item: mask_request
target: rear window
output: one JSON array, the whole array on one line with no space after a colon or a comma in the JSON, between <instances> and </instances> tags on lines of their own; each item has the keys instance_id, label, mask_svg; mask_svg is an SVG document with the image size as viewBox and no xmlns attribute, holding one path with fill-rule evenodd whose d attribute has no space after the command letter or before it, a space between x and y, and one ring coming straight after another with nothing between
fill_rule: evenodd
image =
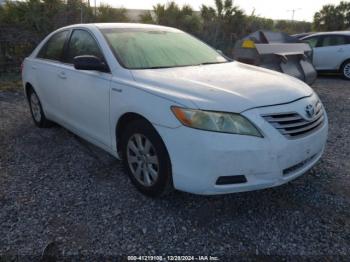
<instances>
[{"instance_id":1,"label":"rear window","mask_svg":"<svg viewBox=\"0 0 350 262\"><path fill-rule=\"evenodd\" d=\"M67 38L69 31L62 31L53 35L45 44L39 52L38 57L39 58L47 59L52 60L61 61L63 56L63 51L65 42Z\"/></svg>"}]
</instances>

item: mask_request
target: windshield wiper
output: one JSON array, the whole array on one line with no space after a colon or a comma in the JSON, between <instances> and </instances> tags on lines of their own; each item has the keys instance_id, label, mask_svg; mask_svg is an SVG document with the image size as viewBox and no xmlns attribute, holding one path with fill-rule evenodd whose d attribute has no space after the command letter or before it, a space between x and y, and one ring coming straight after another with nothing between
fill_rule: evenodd
<instances>
[{"instance_id":1,"label":"windshield wiper","mask_svg":"<svg viewBox=\"0 0 350 262\"><path fill-rule=\"evenodd\" d=\"M164 66L157 66L142 68L133 68L131 69L137 70L154 69L164 69L169 68L184 67L199 66L203 65L218 64L232 62L230 61L224 61L222 62L205 62L197 64L181 65Z\"/></svg>"},{"instance_id":2,"label":"windshield wiper","mask_svg":"<svg viewBox=\"0 0 350 262\"><path fill-rule=\"evenodd\" d=\"M192 65L173 65L171 66L157 66L142 68L132 68L135 69L139 69L143 70L148 69L163 69L170 68L183 67L194 66Z\"/></svg>"},{"instance_id":3,"label":"windshield wiper","mask_svg":"<svg viewBox=\"0 0 350 262\"><path fill-rule=\"evenodd\" d=\"M204 62L196 65L203 65L218 64L227 63L231 61L223 61L221 62Z\"/></svg>"},{"instance_id":4,"label":"windshield wiper","mask_svg":"<svg viewBox=\"0 0 350 262\"><path fill-rule=\"evenodd\" d=\"M170 68L174 66L154 66L155 67L140 68L143 69L159 69Z\"/></svg>"}]
</instances>

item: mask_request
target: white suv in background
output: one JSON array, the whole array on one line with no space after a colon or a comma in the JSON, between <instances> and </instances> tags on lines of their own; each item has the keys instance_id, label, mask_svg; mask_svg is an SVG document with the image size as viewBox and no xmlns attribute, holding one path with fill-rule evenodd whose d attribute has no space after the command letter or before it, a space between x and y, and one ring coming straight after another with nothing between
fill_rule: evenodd
<instances>
[{"instance_id":1,"label":"white suv in background","mask_svg":"<svg viewBox=\"0 0 350 262\"><path fill-rule=\"evenodd\" d=\"M302 38L302 40L308 42L313 49L313 63L317 71L329 71L340 72L344 78L350 80L350 31L341 31L337 32L330 32L318 33L310 35L306 37Z\"/></svg>"},{"instance_id":2,"label":"white suv in background","mask_svg":"<svg viewBox=\"0 0 350 262\"><path fill-rule=\"evenodd\" d=\"M159 26L135 24L87 24L70 26L57 30L44 39L23 64L23 82L34 122L39 127L46 127L52 121L56 122L115 156L122 159L131 180L141 192L153 196L159 195L171 188L198 194L219 194L253 190L277 186L292 180L308 171L321 157L327 140L328 124L326 112L316 93L307 84L287 75L229 60L208 45L177 29Z\"/></svg>"}]
</instances>

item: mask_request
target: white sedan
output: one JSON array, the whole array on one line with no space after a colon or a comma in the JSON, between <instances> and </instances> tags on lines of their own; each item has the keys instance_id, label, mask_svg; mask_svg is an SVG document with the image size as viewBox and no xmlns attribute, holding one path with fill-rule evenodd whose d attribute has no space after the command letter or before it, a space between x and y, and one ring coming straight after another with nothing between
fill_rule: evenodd
<instances>
[{"instance_id":1,"label":"white sedan","mask_svg":"<svg viewBox=\"0 0 350 262\"><path fill-rule=\"evenodd\" d=\"M313 49L313 63L317 71L327 71L340 72L345 79L350 80L350 31L341 31L337 32L330 32L318 33L310 35L301 39L308 42Z\"/></svg>"},{"instance_id":2,"label":"white sedan","mask_svg":"<svg viewBox=\"0 0 350 262\"><path fill-rule=\"evenodd\" d=\"M173 188L197 194L218 194L247 191L278 186L298 177L315 165L323 153L327 138L328 128L327 116L321 101L313 90L301 81L283 74L229 60L207 45L193 37L176 29L152 25L130 24L88 24L70 26L57 30L46 37L23 63L23 82L34 122L39 127L48 127L52 120L101 148L123 161L131 180L140 191L147 195L158 196Z\"/></svg>"}]
</instances>

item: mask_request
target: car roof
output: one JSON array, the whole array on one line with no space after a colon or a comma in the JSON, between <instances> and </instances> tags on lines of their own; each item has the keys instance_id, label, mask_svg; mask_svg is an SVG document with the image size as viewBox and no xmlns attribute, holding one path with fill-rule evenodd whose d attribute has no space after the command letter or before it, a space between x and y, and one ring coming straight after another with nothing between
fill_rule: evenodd
<instances>
[{"instance_id":1,"label":"car roof","mask_svg":"<svg viewBox=\"0 0 350 262\"><path fill-rule=\"evenodd\" d=\"M303 38L307 38L315 36L330 35L345 35L350 36L350 31L333 31L329 32L324 32L314 33Z\"/></svg>"},{"instance_id":2,"label":"car roof","mask_svg":"<svg viewBox=\"0 0 350 262\"><path fill-rule=\"evenodd\" d=\"M173 31L181 31L179 29L163 26L150 24L132 23L89 23L87 24L76 24L68 26L65 27L60 29L77 28L89 28L94 27L100 29L147 29L152 30Z\"/></svg>"}]
</instances>

